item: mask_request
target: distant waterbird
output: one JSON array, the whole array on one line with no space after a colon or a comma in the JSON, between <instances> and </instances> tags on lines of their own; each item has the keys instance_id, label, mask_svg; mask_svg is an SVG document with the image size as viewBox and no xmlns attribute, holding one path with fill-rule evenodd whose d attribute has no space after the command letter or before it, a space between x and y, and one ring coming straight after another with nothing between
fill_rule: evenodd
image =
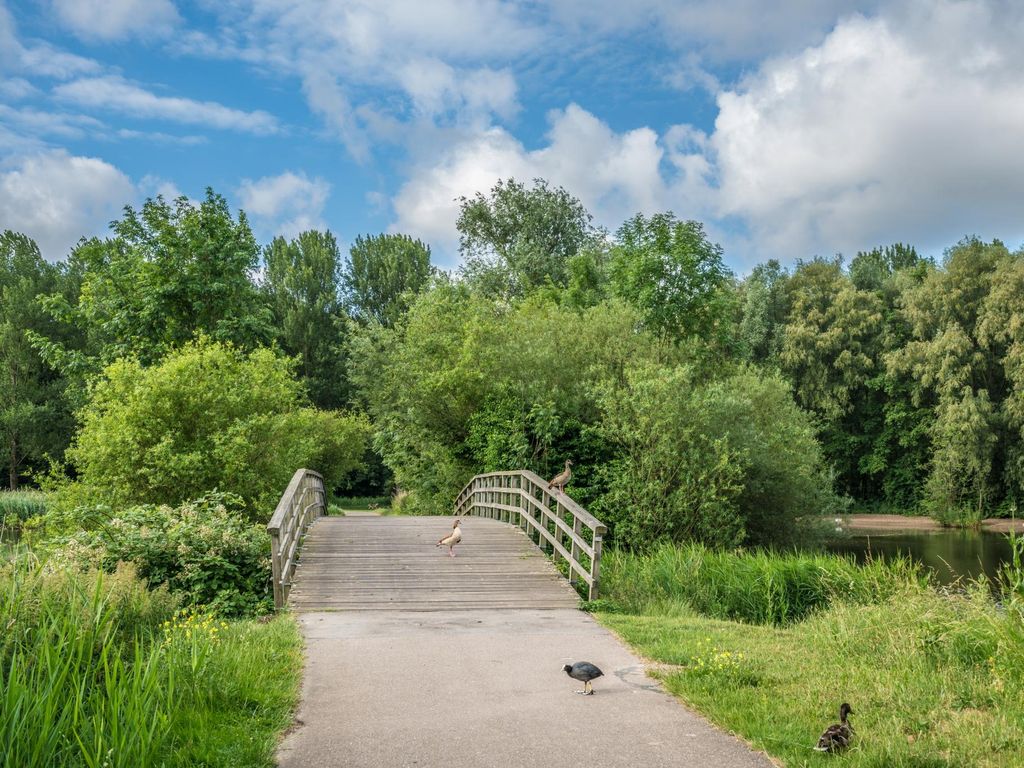
<instances>
[{"instance_id":1,"label":"distant waterbird","mask_svg":"<svg viewBox=\"0 0 1024 768\"><path fill-rule=\"evenodd\" d=\"M603 676L603 672L596 666L590 662L582 661L571 664L567 664L562 667L563 671L569 676L584 683L584 689L575 691L577 693L587 695L593 695L592 681L597 678Z\"/></svg>"},{"instance_id":2,"label":"distant waterbird","mask_svg":"<svg viewBox=\"0 0 1024 768\"><path fill-rule=\"evenodd\" d=\"M460 524L460 520L456 518L451 533L441 538L436 545L437 547L448 546L450 557L455 557L454 546L461 542L462 534Z\"/></svg>"},{"instance_id":3,"label":"distant waterbird","mask_svg":"<svg viewBox=\"0 0 1024 768\"><path fill-rule=\"evenodd\" d=\"M849 704L844 702L839 709L840 722L829 726L821 735L814 749L821 752L836 753L846 749L849 745L854 733L853 727L848 722L847 716L854 713Z\"/></svg>"},{"instance_id":4,"label":"distant waterbird","mask_svg":"<svg viewBox=\"0 0 1024 768\"><path fill-rule=\"evenodd\" d=\"M548 485L548 489L556 488L560 491L564 492L564 487L572 477L571 467L573 462L570 460L566 460L564 470L553 478Z\"/></svg>"}]
</instances>

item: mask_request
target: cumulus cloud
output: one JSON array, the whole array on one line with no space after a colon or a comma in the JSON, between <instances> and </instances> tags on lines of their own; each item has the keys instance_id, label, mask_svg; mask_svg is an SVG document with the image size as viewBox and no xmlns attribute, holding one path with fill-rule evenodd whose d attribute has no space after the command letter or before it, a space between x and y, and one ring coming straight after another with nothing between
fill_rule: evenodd
<instances>
[{"instance_id":1,"label":"cumulus cloud","mask_svg":"<svg viewBox=\"0 0 1024 768\"><path fill-rule=\"evenodd\" d=\"M224 106L220 103L157 95L118 76L105 76L79 79L58 86L53 90L56 98L85 107L116 111L135 117L164 119L185 124L199 125L266 135L278 132L279 126L275 117L262 110L248 112Z\"/></svg>"},{"instance_id":2,"label":"cumulus cloud","mask_svg":"<svg viewBox=\"0 0 1024 768\"><path fill-rule=\"evenodd\" d=\"M601 224L619 223L638 211L654 212L667 204L681 177L678 171L671 182L662 176L662 163L672 161L679 150L675 146L667 156L666 148L654 131L644 128L618 133L579 105L571 105L563 111L552 112L546 146L530 151L506 130L494 126L455 144L438 162L419 165L392 202L397 218L393 228L422 238L438 246L441 252L453 252L457 241L456 224L459 197L490 189L498 179L513 177L526 181L540 176L578 196Z\"/></svg>"},{"instance_id":3,"label":"cumulus cloud","mask_svg":"<svg viewBox=\"0 0 1024 768\"><path fill-rule=\"evenodd\" d=\"M73 156L62 149L14 159L0 167L0 219L5 226L24 233L36 240L45 258L54 261L64 258L81 237L102 234L111 220L116 217L122 206L134 200L135 190L129 178L114 166L98 158Z\"/></svg>"},{"instance_id":4,"label":"cumulus cloud","mask_svg":"<svg viewBox=\"0 0 1024 768\"><path fill-rule=\"evenodd\" d=\"M718 214L738 216L747 221L755 240L770 253L795 257L816 253L847 252L898 239L933 247L947 244L970 232L1023 235L1018 202L1024 195L1024 158L1020 138L1024 133L1024 79L1020 78L1022 18L994 20L984 3L935 3L929 16L904 25L881 18L852 17L841 23L821 43L794 56L770 60L735 89L718 96L719 114L707 149L717 176L716 198Z\"/></svg>"},{"instance_id":5,"label":"cumulus cloud","mask_svg":"<svg viewBox=\"0 0 1024 768\"><path fill-rule=\"evenodd\" d=\"M256 226L267 237L279 235L290 238L306 230L327 228L322 219L322 212L330 192L330 184L320 177L311 179L304 174L287 171L279 175L263 177L257 180L243 179L237 191L242 207L253 219Z\"/></svg>"},{"instance_id":6,"label":"cumulus cloud","mask_svg":"<svg viewBox=\"0 0 1024 768\"><path fill-rule=\"evenodd\" d=\"M60 22L77 36L85 40L107 42L133 37L147 38L166 35L181 19L171 0L52 0L53 9Z\"/></svg>"}]
</instances>

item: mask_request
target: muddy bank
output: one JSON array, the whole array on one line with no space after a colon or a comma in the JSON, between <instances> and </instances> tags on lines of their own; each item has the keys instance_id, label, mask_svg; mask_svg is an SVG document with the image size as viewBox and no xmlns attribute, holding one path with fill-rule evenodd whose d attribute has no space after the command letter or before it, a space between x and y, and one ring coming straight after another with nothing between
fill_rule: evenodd
<instances>
[{"instance_id":1,"label":"muddy bank","mask_svg":"<svg viewBox=\"0 0 1024 768\"><path fill-rule=\"evenodd\" d=\"M844 517L845 528L850 531L933 531L944 530L942 526L929 517L879 514L857 514ZM981 530L1002 533L1013 531L1024 534L1024 520L996 519L991 518L982 521Z\"/></svg>"}]
</instances>

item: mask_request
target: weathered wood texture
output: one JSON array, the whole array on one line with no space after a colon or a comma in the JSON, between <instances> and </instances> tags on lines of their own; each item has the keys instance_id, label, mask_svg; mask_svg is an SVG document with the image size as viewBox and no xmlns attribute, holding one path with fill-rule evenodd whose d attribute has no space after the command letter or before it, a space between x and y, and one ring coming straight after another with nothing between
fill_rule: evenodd
<instances>
[{"instance_id":1,"label":"weathered wood texture","mask_svg":"<svg viewBox=\"0 0 1024 768\"><path fill-rule=\"evenodd\" d=\"M533 472L521 470L510 472L496 472L475 476L464 488L455 502L455 514L462 517L471 515L499 520L519 526L541 549L567 564L570 581L575 585L580 578L588 585L588 598L594 600L598 594L600 561L603 537L607 527L562 491L548 488L548 483Z\"/></svg>"},{"instance_id":2,"label":"weathered wood texture","mask_svg":"<svg viewBox=\"0 0 1024 768\"><path fill-rule=\"evenodd\" d=\"M300 469L294 474L267 527L271 540L271 554L275 607L279 609L287 602L298 555L299 546L306 531L315 520L326 513L326 497L322 475L310 470Z\"/></svg>"},{"instance_id":3,"label":"weathered wood texture","mask_svg":"<svg viewBox=\"0 0 1024 768\"><path fill-rule=\"evenodd\" d=\"M449 557L447 547L439 548L434 544L452 529L452 517L321 517L306 535L288 604L296 611L341 610L408 610L421 611L510 608L576 608L579 597L551 563L521 529L484 517L462 519L463 542L455 547L456 557Z\"/></svg>"}]
</instances>

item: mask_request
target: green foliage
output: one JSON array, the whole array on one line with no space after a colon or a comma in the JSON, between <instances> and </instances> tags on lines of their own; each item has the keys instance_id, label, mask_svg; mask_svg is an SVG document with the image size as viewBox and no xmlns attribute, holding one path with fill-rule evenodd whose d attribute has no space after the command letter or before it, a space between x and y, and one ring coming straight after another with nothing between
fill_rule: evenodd
<instances>
[{"instance_id":1,"label":"green foliage","mask_svg":"<svg viewBox=\"0 0 1024 768\"><path fill-rule=\"evenodd\" d=\"M570 260L594 239L590 216L578 199L561 187L552 189L544 179L535 179L530 188L512 179L498 181L487 196L479 192L472 198L460 197L460 213L457 224L460 235L460 251L463 257L463 273L469 282L488 295L507 296L522 296L549 283L565 287L569 282Z\"/></svg>"},{"instance_id":2,"label":"green foliage","mask_svg":"<svg viewBox=\"0 0 1024 768\"><path fill-rule=\"evenodd\" d=\"M701 544L678 545L664 544L643 555L612 548L602 558L602 589L619 610L634 613L694 611L709 617L759 624L784 625L803 620L812 613L837 603L868 604L882 602L894 595L925 586L927 578L920 566L903 559L874 561L860 566L852 558L828 554L788 553L761 550L727 552L710 550Z\"/></svg>"},{"instance_id":3,"label":"green foliage","mask_svg":"<svg viewBox=\"0 0 1024 768\"><path fill-rule=\"evenodd\" d=\"M385 326L392 326L404 315L415 295L426 286L433 272L430 262L430 248L419 240L401 234L382 234L377 236L357 237L351 248L344 275L344 285L350 310L354 318L364 323L373 321Z\"/></svg>"},{"instance_id":4,"label":"green foliage","mask_svg":"<svg viewBox=\"0 0 1024 768\"><path fill-rule=\"evenodd\" d=\"M100 564L109 570L120 562L132 562L140 576L153 588L165 584L184 604L206 606L223 616L260 615L273 609L272 601L269 542L264 526L244 521L242 499L231 494L211 493L176 507L147 505L132 507L112 514L92 531L81 531L70 537L49 542L48 546L55 549L54 561L75 565Z\"/></svg>"},{"instance_id":5,"label":"green foliage","mask_svg":"<svg viewBox=\"0 0 1024 768\"><path fill-rule=\"evenodd\" d=\"M6 541L17 540L20 536L22 528L27 521L43 516L47 512L48 504L46 495L37 491L16 491L14 492L0 492L0 543Z\"/></svg>"},{"instance_id":6,"label":"green foliage","mask_svg":"<svg viewBox=\"0 0 1024 768\"><path fill-rule=\"evenodd\" d=\"M6 629L0 637L0 764L28 768L74 768L174 766L271 766L278 735L286 726L297 698L300 642L295 622L283 618L266 625L249 622L223 623L204 613L175 614L175 600L163 589L149 590L127 565L110 574L63 569L56 571L20 563L0 570L0 623Z\"/></svg>"},{"instance_id":7,"label":"green foliage","mask_svg":"<svg viewBox=\"0 0 1024 768\"><path fill-rule=\"evenodd\" d=\"M159 364L146 368L129 359L108 365L80 414L81 428L68 455L78 475L78 482L62 488L58 497L65 509L79 503L102 502L116 509L139 503L175 505L215 489L240 495L251 518L266 521L296 468L302 466L321 472L329 489L361 462L368 428L364 418L308 408L301 385L293 376L294 362L263 349L247 354L236 348L204 339L169 354Z\"/></svg>"},{"instance_id":8,"label":"green foliage","mask_svg":"<svg viewBox=\"0 0 1024 768\"><path fill-rule=\"evenodd\" d=\"M71 375L93 372L119 358L130 357L149 365L167 353L202 334L214 340L250 348L271 339L270 313L249 275L258 267L259 250L243 212L234 220L225 199L208 188L205 199L197 205L182 196L169 205L160 197L146 201L139 212L126 205L122 219L111 223L112 239L82 241L69 259L82 276L81 293L71 299L55 294L45 302L53 316L85 333L79 349L41 333L35 339L48 358Z\"/></svg>"},{"instance_id":9,"label":"green foliage","mask_svg":"<svg viewBox=\"0 0 1024 768\"><path fill-rule=\"evenodd\" d=\"M273 313L273 322L277 342L286 353L299 359L298 373L306 386L315 405L322 408L335 408L344 405L347 399L345 388L344 357L345 329L340 295L342 274L341 256L334 236L328 232L306 231L290 242L278 236L264 250L265 271L262 287Z\"/></svg>"},{"instance_id":10,"label":"green foliage","mask_svg":"<svg viewBox=\"0 0 1024 768\"><path fill-rule=\"evenodd\" d=\"M648 327L675 340L696 336L712 347L731 347L733 332L731 318L733 297L731 273L722 262L722 247L707 240L702 224L694 221L680 222L670 213L660 213L648 218L640 214L624 223L617 233L617 243L613 249L609 271L611 289L614 294L630 302L640 310Z\"/></svg>"},{"instance_id":11,"label":"green foliage","mask_svg":"<svg viewBox=\"0 0 1024 768\"><path fill-rule=\"evenodd\" d=\"M59 290L63 270L44 261L34 241L27 237L7 230L0 234L0 470L7 485L17 490L21 478L35 470L43 469L46 455L59 456L66 446L70 429L70 412L63 395L63 385L57 372L45 362L31 344L32 333L56 333L55 325L36 300L37 295Z\"/></svg>"},{"instance_id":12,"label":"green foliage","mask_svg":"<svg viewBox=\"0 0 1024 768\"><path fill-rule=\"evenodd\" d=\"M622 451L606 468L609 492L593 508L604 520L615 524L616 541L644 550L661 541L701 541L714 546L734 546L742 543L789 544L801 536L797 520L827 511L835 504L809 420L794 404L787 385L779 377L744 369L712 381L702 380L691 367L635 369L628 374L626 390L605 388L598 399L604 413L599 433Z\"/></svg>"}]
</instances>

